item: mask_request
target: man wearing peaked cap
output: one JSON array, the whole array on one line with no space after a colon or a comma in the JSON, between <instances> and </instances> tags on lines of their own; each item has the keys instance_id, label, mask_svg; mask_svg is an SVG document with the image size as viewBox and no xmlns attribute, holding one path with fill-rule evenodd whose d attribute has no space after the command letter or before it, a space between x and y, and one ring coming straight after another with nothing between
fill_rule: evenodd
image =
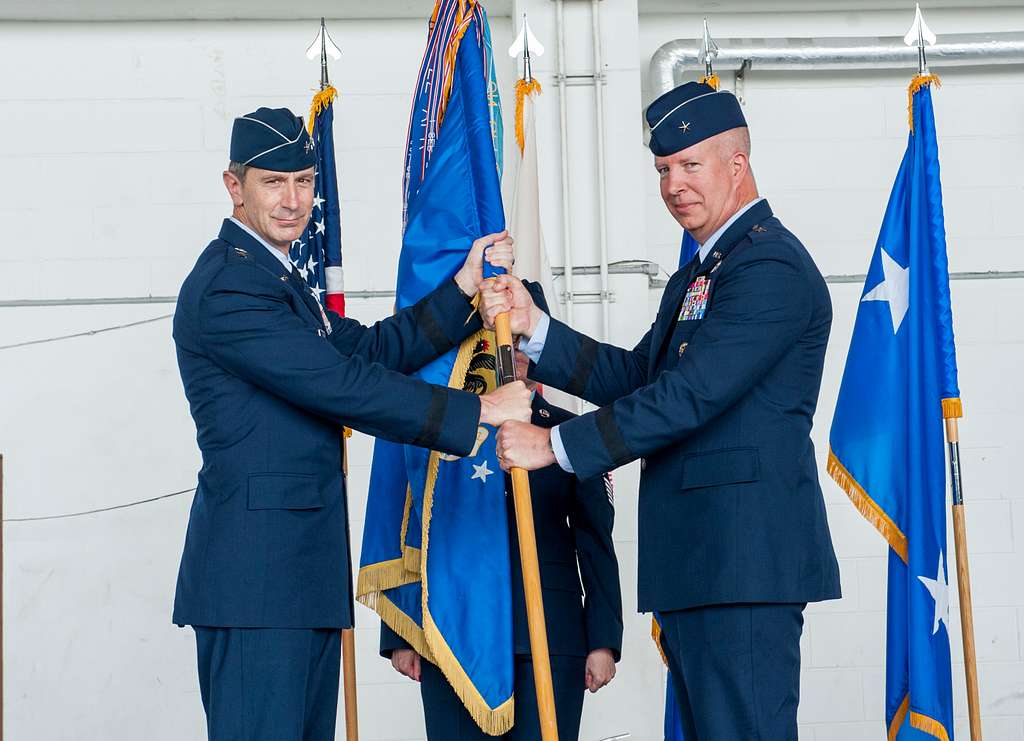
<instances>
[{"instance_id":1,"label":"man wearing peaked cap","mask_svg":"<svg viewBox=\"0 0 1024 741\"><path fill-rule=\"evenodd\" d=\"M529 394L522 382L484 396L430 385L406 375L454 346L481 326L470 300L480 286L484 251L490 244L489 261L509 268L512 258L511 242L498 233L479 238L455 278L415 305L369 327L324 310L287 258L288 247L307 227L314 195L314 146L300 119L287 110L263 108L234 120L228 170L222 175L234 207L217 236L203 251L179 292L173 331L181 377L196 426L202 460L179 572L173 622L195 627L199 681L211 741L323 741L334 740L340 666L340 629L352 626L351 567L342 439L344 426L389 439L465 456L475 443L478 424L531 418ZM490 315L508 305L488 299L480 311Z\"/></svg>"},{"instance_id":2,"label":"man wearing peaked cap","mask_svg":"<svg viewBox=\"0 0 1024 741\"><path fill-rule=\"evenodd\" d=\"M801 636L805 603L840 597L838 566L833 550L810 436L832 316L828 290L810 255L759 194L750 165L750 138L737 98L699 83L687 83L656 99L646 112L662 197L672 216L701 245L698 254L668 281L654 325L631 351L599 343L542 313L512 278L496 278L493 289L513 296L512 330L523 335L522 348L531 358L530 377L587 399L601 408L547 430L512 421L502 427L496 448L503 467L539 468L555 462L585 480L640 458L638 609L657 612L687 741L796 740Z\"/></svg>"}]
</instances>

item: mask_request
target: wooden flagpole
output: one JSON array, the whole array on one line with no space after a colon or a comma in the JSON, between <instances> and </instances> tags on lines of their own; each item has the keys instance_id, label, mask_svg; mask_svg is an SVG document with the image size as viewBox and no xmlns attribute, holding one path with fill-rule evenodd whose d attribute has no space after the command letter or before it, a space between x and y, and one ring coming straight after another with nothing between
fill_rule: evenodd
<instances>
[{"instance_id":1,"label":"wooden flagpole","mask_svg":"<svg viewBox=\"0 0 1024 741\"><path fill-rule=\"evenodd\" d=\"M354 632L355 611L353 603L353 627L341 630L342 649L343 691L346 732L346 741L358 741L357 683ZM346 487L348 483L348 466L347 441L350 431L346 428L342 434L343 473ZM347 492L346 488L346 521L348 521ZM348 550L351 554L351 542Z\"/></svg>"},{"instance_id":2,"label":"wooden flagpole","mask_svg":"<svg viewBox=\"0 0 1024 741\"><path fill-rule=\"evenodd\" d=\"M355 658L354 628L342 629L342 649L344 684L344 702L346 733L346 741L358 741L358 729Z\"/></svg>"},{"instance_id":3,"label":"wooden flagpole","mask_svg":"<svg viewBox=\"0 0 1024 741\"><path fill-rule=\"evenodd\" d=\"M518 538L519 544L533 668L542 737L542 741L558 741L558 736L551 669L542 596L529 478L526 470L512 467L511 472ZM503 385L515 380L512 334L508 314L504 313L497 316L495 323L497 348L498 384Z\"/></svg>"},{"instance_id":4,"label":"wooden flagpole","mask_svg":"<svg viewBox=\"0 0 1024 741\"><path fill-rule=\"evenodd\" d=\"M949 453L952 491L952 508L957 575L968 705L971 741L981 741L982 735L973 617L966 533L966 526L959 452L958 416L950 416L945 419L945 429Z\"/></svg>"}]
</instances>

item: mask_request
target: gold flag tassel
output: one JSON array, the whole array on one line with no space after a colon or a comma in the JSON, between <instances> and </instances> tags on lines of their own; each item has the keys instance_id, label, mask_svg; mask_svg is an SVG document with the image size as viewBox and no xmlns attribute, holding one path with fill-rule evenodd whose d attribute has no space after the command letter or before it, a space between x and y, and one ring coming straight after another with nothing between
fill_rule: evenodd
<instances>
[{"instance_id":1,"label":"gold flag tassel","mask_svg":"<svg viewBox=\"0 0 1024 741\"><path fill-rule=\"evenodd\" d=\"M530 96L541 93L541 86L538 80L534 79L528 81L524 79L520 79L516 82L515 89L516 102L515 111L515 136L521 155L524 151L525 143L524 105L526 96Z\"/></svg>"},{"instance_id":2,"label":"gold flag tassel","mask_svg":"<svg viewBox=\"0 0 1024 741\"><path fill-rule=\"evenodd\" d=\"M913 77L908 87L908 103L907 107L908 115L908 123L911 134L914 134L913 111L913 99L915 94L924 87L934 83L937 87L941 87L941 82L938 76L933 74L924 74Z\"/></svg>"},{"instance_id":3,"label":"gold flag tassel","mask_svg":"<svg viewBox=\"0 0 1024 741\"><path fill-rule=\"evenodd\" d=\"M706 84L710 86L716 90L719 90L720 86L720 77L714 73L710 75L702 77L699 81L702 84Z\"/></svg>"},{"instance_id":4,"label":"gold flag tassel","mask_svg":"<svg viewBox=\"0 0 1024 741\"><path fill-rule=\"evenodd\" d=\"M307 125L309 134L312 135L316 116L323 112L335 99L338 94L334 86L329 85L315 94L312 100Z\"/></svg>"}]
</instances>

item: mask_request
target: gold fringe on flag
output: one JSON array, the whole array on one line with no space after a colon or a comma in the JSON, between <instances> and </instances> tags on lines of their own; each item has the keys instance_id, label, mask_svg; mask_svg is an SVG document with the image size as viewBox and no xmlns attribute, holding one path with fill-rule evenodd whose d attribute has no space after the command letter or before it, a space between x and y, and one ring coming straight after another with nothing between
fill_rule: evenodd
<instances>
[{"instance_id":1,"label":"gold fringe on flag","mask_svg":"<svg viewBox=\"0 0 1024 741\"><path fill-rule=\"evenodd\" d=\"M913 112L913 100L914 96L920 89L933 83L938 87L942 86L938 76L933 74L915 76L911 81L908 87L908 105L907 105L909 129L912 134L914 133Z\"/></svg>"},{"instance_id":2,"label":"gold fringe on flag","mask_svg":"<svg viewBox=\"0 0 1024 741\"><path fill-rule=\"evenodd\" d=\"M829 450L827 466L827 472L847 494L852 502L860 512L883 536L906 564L908 560L908 542L906 536L893 521L866 492L839 460L833 451Z\"/></svg>"},{"instance_id":3,"label":"gold fringe on flag","mask_svg":"<svg viewBox=\"0 0 1024 741\"><path fill-rule=\"evenodd\" d=\"M707 84L712 87L716 90L718 90L720 86L720 79L718 75L713 73L712 75L703 77L698 81L702 84Z\"/></svg>"},{"instance_id":4,"label":"gold fringe on flag","mask_svg":"<svg viewBox=\"0 0 1024 741\"><path fill-rule=\"evenodd\" d=\"M489 735L498 736L508 732L511 728L514 720L514 697L510 698L497 707L491 708L479 692L453 652L433 619L429 607L429 584L427 574L427 561L429 557L430 525L432 517L435 490L440 464L440 454L436 451L431 451L428 462L424 492L421 558L422 607L424 640L433 656L432 661L442 672L460 700L480 728ZM494 331L480 330L462 342L449 378L449 387L463 388L477 342L485 339L491 348L496 346Z\"/></svg>"},{"instance_id":5,"label":"gold fringe on flag","mask_svg":"<svg viewBox=\"0 0 1024 741\"><path fill-rule=\"evenodd\" d=\"M942 400L943 419L959 418L963 418L963 413L962 402L960 398L948 398Z\"/></svg>"},{"instance_id":6,"label":"gold fringe on flag","mask_svg":"<svg viewBox=\"0 0 1024 741\"><path fill-rule=\"evenodd\" d=\"M308 132L312 136L315 118L329 106L334 101L338 94L335 86L328 86L315 94L312 100L307 124ZM347 436L350 436L350 431Z\"/></svg>"},{"instance_id":7,"label":"gold fringe on flag","mask_svg":"<svg viewBox=\"0 0 1024 741\"><path fill-rule=\"evenodd\" d=\"M657 619L652 616L651 621L651 636L666 667L668 666L668 660L661 643L661 636L662 632Z\"/></svg>"},{"instance_id":8,"label":"gold fringe on flag","mask_svg":"<svg viewBox=\"0 0 1024 741\"><path fill-rule=\"evenodd\" d=\"M930 735L941 741L949 741L949 737L946 729L939 721L910 709L909 693L904 697L889 726L887 736L887 741L895 741L908 715L910 716L910 726Z\"/></svg>"},{"instance_id":9,"label":"gold fringe on flag","mask_svg":"<svg viewBox=\"0 0 1024 741\"><path fill-rule=\"evenodd\" d=\"M521 154L523 154L525 145L524 102L527 95L541 94L541 84L535 79L528 82L524 79L520 79L516 82L515 89L516 102L515 113L515 137Z\"/></svg>"}]
</instances>

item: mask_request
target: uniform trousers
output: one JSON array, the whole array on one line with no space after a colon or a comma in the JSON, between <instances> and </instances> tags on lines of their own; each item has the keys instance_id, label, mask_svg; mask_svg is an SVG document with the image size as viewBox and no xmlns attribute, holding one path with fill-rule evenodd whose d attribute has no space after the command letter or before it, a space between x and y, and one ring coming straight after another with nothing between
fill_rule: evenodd
<instances>
[{"instance_id":1,"label":"uniform trousers","mask_svg":"<svg viewBox=\"0 0 1024 741\"><path fill-rule=\"evenodd\" d=\"M664 648L671 672L686 741L796 741L800 669L800 642L805 604L735 604L711 606L659 613Z\"/></svg>"},{"instance_id":2,"label":"uniform trousers","mask_svg":"<svg viewBox=\"0 0 1024 741\"><path fill-rule=\"evenodd\" d=\"M427 737L431 741L541 741L540 727L532 660L529 656L516 656L514 689L515 705L514 725L511 731L499 737L487 735L478 727L440 670L427 660L421 660L421 689ZM551 659L559 741L574 741L578 739L585 688L586 659L582 657L553 655Z\"/></svg>"},{"instance_id":3,"label":"uniform trousers","mask_svg":"<svg viewBox=\"0 0 1024 741\"><path fill-rule=\"evenodd\" d=\"M340 655L340 630L334 629L215 628L195 626L200 690L206 715L209 741L334 741L339 687Z\"/></svg>"}]
</instances>

